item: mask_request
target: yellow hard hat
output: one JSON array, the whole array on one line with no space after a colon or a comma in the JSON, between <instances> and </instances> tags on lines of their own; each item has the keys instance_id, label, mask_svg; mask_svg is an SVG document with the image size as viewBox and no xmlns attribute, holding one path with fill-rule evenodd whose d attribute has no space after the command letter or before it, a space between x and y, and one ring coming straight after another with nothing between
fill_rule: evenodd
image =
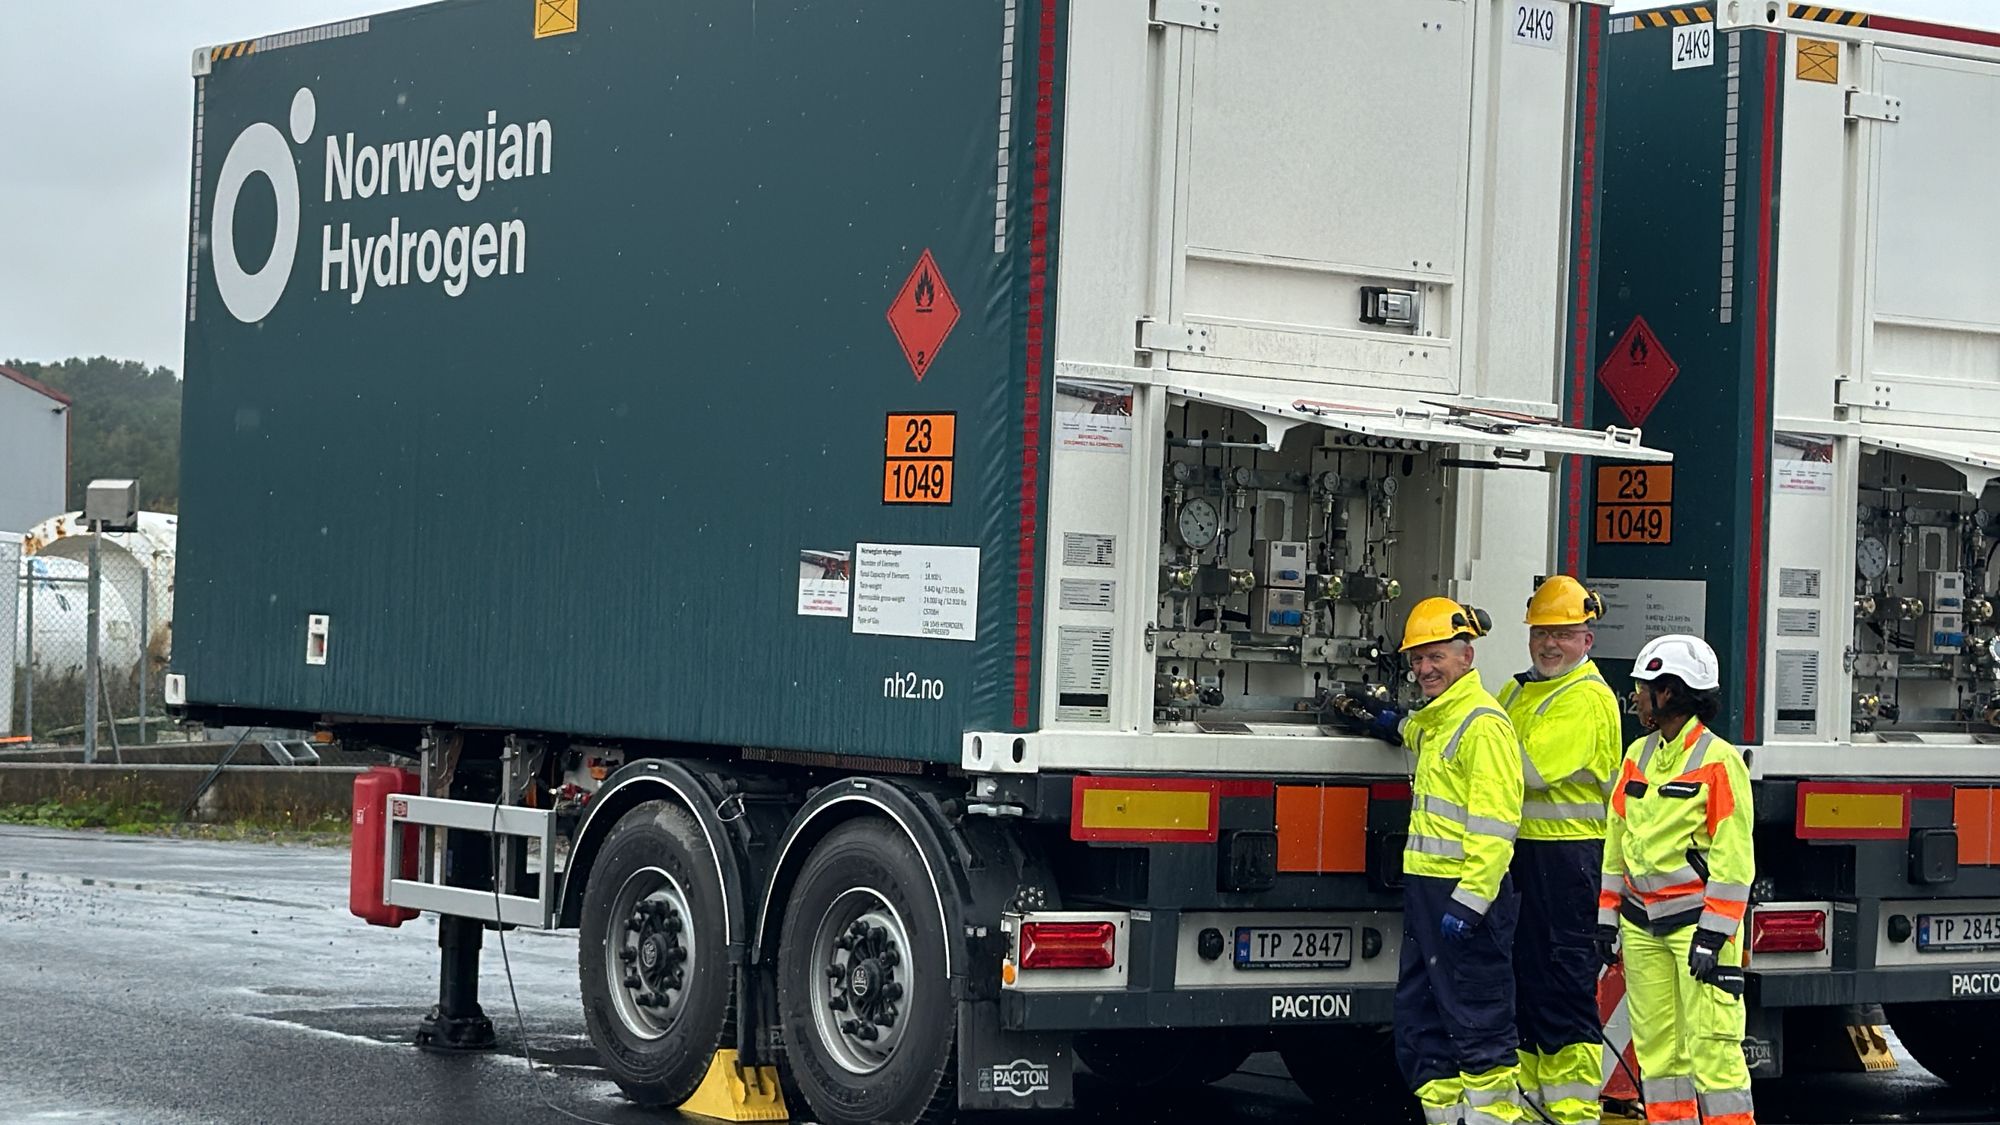
<instances>
[{"instance_id":1,"label":"yellow hard hat","mask_svg":"<svg viewBox=\"0 0 2000 1125\"><path fill-rule=\"evenodd\" d=\"M1491 628L1491 618L1485 611L1442 597L1431 597L1417 604L1407 617L1401 651L1405 652L1420 646L1452 640L1469 640L1485 635Z\"/></svg>"},{"instance_id":2,"label":"yellow hard hat","mask_svg":"<svg viewBox=\"0 0 2000 1125\"><path fill-rule=\"evenodd\" d=\"M1604 611L1602 600L1571 576L1558 574L1539 581L1527 605L1525 624L1532 626L1553 626L1583 624L1602 616Z\"/></svg>"}]
</instances>

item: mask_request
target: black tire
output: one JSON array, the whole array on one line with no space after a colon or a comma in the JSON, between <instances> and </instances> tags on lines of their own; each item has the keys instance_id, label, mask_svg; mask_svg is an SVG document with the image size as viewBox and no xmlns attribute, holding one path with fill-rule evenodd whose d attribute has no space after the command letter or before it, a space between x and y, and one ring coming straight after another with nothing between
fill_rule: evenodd
<instances>
[{"instance_id":1,"label":"black tire","mask_svg":"<svg viewBox=\"0 0 2000 1125\"><path fill-rule=\"evenodd\" d=\"M648 1107L675 1107L692 1095L733 1030L732 974L726 959L723 893L713 855L696 819L680 805L656 800L633 807L612 828L591 871L582 906L579 946L579 976L587 1031L609 1074L632 1101ZM657 999L664 996L671 1010L657 1011L639 1001L640 992ZM668 985L677 966L681 974L679 987ZM633 955L630 962L619 960L620 949ZM621 966L621 980L613 980L613 965ZM644 977L633 971L644 962Z\"/></svg>"},{"instance_id":2,"label":"black tire","mask_svg":"<svg viewBox=\"0 0 2000 1125\"><path fill-rule=\"evenodd\" d=\"M945 972L945 939L938 906L925 867L908 839L887 822L867 818L838 826L812 850L799 873L784 914L777 973L779 1011L791 1084L802 1096L813 1119L824 1125L934 1125L955 1115L957 1087L955 1004ZM874 1040L863 1041L840 1025L865 1018ZM856 921L864 927L858 939L852 927Z\"/></svg>"},{"instance_id":3,"label":"black tire","mask_svg":"<svg viewBox=\"0 0 2000 1125\"><path fill-rule=\"evenodd\" d=\"M1317 1106L1340 1109L1346 1120L1364 1120L1391 1125L1423 1122L1416 1098L1402 1083L1388 1027L1329 1027L1287 1033L1280 1036L1277 1047L1294 1081Z\"/></svg>"},{"instance_id":4,"label":"black tire","mask_svg":"<svg viewBox=\"0 0 2000 1125\"><path fill-rule=\"evenodd\" d=\"M1258 1046L1257 1033L1247 1028L1228 1031L1147 1029L1131 1031L1078 1033L1073 1042L1077 1058L1102 1080L1127 1090L1168 1092L1192 1090L1235 1074Z\"/></svg>"},{"instance_id":5,"label":"black tire","mask_svg":"<svg viewBox=\"0 0 2000 1125\"><path fill-rule=\"evenodd\" d=\"M1886 1015L1899 1040L1918 1064L1957 1090L1984 1095L2000 1093L2000 1070L1994 1063L1996 1044L1987 1032L2000 1014L2000 1002L1987 1001L1885 1004Z\"/></svg>"}]
</instances>

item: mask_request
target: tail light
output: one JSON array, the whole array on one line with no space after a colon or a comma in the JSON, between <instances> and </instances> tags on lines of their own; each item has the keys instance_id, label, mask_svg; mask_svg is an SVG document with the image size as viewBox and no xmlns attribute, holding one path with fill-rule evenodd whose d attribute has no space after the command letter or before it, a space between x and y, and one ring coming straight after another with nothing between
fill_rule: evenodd
<instances>
[{"instance_id":1,"label":"tail light","mask_svg":"<svg viewBox=\"0 0 2000 1125\"><path fill-rule=\"evenodd\" d=\"M1753 953L1811 953L1826 949L1826 912L1821 910L1758 911L1753 915L1751 947Z\"/></svg>"},{"instance_id":2,"label":"tail light","mask_svg":"<svg viewBox=\"0 0 2000 1125\"><path fill-rule=\"evenodd\" d=\"M1027 922L1022 925L1020 943L1022 969L1108 969L1115 964L1116 927L1110 922Z\"/></svg>"}]
</instances>

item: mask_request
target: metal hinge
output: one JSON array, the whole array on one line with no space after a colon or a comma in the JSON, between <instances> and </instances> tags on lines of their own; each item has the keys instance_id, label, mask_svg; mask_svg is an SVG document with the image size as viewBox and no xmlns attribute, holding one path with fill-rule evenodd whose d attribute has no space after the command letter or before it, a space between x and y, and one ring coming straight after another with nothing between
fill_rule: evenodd
<instances>
[{"instance_id":1,"label":"metal hinge","mask_svg":"<svg viewBox=\"0 0 2000 1125\"><path fill-rule=\"evenodd\" d=\"M1901 98L1851 88L1847 92L1845 115L1847 119L1866 119L1893 123L1901 120Z\"/></svg>"},{"instance_id":2,"label":"metal hinge","mask_svg":"<svg viewBox=\"0 0 2000 1125\"><path fill-rule=\"evenodd\" d=\"M1219 32L1221 25L1221 4L1216 0L1153 0L1150 23L1160 25L1173 25L1202 30Z\"/></svg>"},{"instance_id":3,"label":"metal hinge","mask_svg":"<svg viewBox=\"0 0 2000 1125\"><path fill-rule=\"evenodd\" d=\"M1138 322L1138 345L1141 350L1179 352L1193 354L1207 353L1211 340L1211 329L1204 326L1171 324L1142 317Z\"/></svg>"}]
</instances>

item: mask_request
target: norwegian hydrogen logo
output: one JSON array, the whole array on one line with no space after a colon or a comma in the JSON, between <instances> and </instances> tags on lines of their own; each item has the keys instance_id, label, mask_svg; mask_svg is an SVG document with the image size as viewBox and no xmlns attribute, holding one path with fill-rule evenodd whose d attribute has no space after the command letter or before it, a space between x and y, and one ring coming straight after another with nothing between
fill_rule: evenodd
<instances>
[{"instance_id":1,"label":"norwegian hydrogen logo","mask_svg":"<svg viewBox=\"0 0 2000 1125\"><path fill-rule=\"evenodd\" d=\"M245 128L231 146L219 174L211 227L211 252L217 285L226 307L240 322L259 322L277 305L289 282L297 250L301 207L297 174L290 145L275 126L260 121ZM234 221L236 207L247 182L260 173L271 183L276 199L277 222L270 253L263 265L255 271L244 270L235 242ZM312 136L316 120L316 100L310 88L300 88L293 97L289 120L291 140L301 146Z\"/></svg>"}]
</instances>

